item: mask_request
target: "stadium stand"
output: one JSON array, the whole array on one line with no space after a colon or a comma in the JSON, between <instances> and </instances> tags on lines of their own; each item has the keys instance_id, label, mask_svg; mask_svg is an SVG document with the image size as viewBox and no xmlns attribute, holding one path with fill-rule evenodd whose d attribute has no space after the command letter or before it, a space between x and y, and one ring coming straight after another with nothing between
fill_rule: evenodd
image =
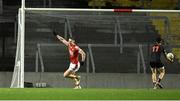
<instances>
[{"instance_id":1,"label":"stadium stand","mask_svg":"<svg viewBox=\"0 0 180 101\"><path fill-rule=\"evenodd\" d=\"M0 60L1 58L0 65L1 68L0 69L2 71L10 71L14 69L10 68L14 66L14 62L15 56L14 58L15 51L14 34L14 30L12 30L14 27L14 22L13 22L6 20L8 21L7 23L4 19L4 21L0 22L0 33L1 31L0 38L1 36L0 45L1 43L0 51L1 55Z\"/></svg>"},{"instance_id":2,"label":"stadium stand","mask_svg":"<svg viewBox=\"0 0 180 101\"><path fill-rule=\"evenodd\" d=\"M60 7L64 8L62 7L67 8L65 7L70 8L87 8L88 6L88 4L87 0L75 0L77 1L71 0L64 0L66 1L62 0L37 0L39 1L35 0L26 0L26 7L32 7L30 8L35 7L49 7L60 8Z\"/></svg>"},{"instance_id":3,"label":"stadium stand","mask_svg":"<svg viewBox=\"0 0 180 101\"><path fill-rule=\"evenodd\" d=\"M157 36L157 32L156 32L154 27L149 20L150 19L144 19L142 23L142 18L137 19L138 18L134 19L137 21L132 20L134 21L129 20L132 18L127 19L129 18L124 17L123 19L123 17L118 19L123 22L120 22L121 30L123 38L124 43L133 43L131 42L138 43L148 43L150 39L154 36ZM94 21L90 21L94 24L83 25L80 21L80 24L76 24L75 28L74 29L74 33L75 39L82 41L80 43L113 43L114 41L114 36L111 34L114 34L114 27L115 25L113 23L109 23L108 24L109 20L107 21L103 21L106 23L102 24L100 23L99 25L95 23L92 22ZM95 34L91 35L93 34L91 33L97 33ZM143 37L144 37L144 39L140 38ZM135 26L138 25L140 26ZM141 19L141 21L139 20ZM76 34L77 33L79 34ZM88 41L89 39L89 42Z\"/></svg>"},{"instance_id":4,"label":"stadium stand","mask_svg":"<svg viewBox=\"0 0 180 101\"><path fill-rule=\"evenodd\" d=\"M152 0L151 3L151 8L158 9L156 8L167 9L174 9L178 1L179 0Z\"/></svg>"},{"instance_id":5,"label":"stadium stand","mask_svg":"<svg viewBox=\"0 0 180 101\"><path fill-rule=\"evenodd\" d=\"M20 2L21 1L17 2L19 0L14 1L8 0L3 0L3 4L2 8L3 10L1 15L0 13L0 38L1 36L0 43L1 44L0 51L1 55L0 58L1 62L0 60L0 71L13 71L14 64L15 58L16 45L15 40L15 33L14 35L15 31L15 21L17 13L19 6Z\"/></svg>"},{"instance_id":6,"label":"stadium stand","mask_svg":"<svg viewBox=\"0 0 180 101\"><path fill-rule=\"evenodd\" d=\"M129 48L125 47L123 51L123 54L120 54L120 48L116 47L104 48L95 47L97 48L92 48L93 53L95 61L96 71L98 73L103 73L101 72L106 73L136 73L137 71L137 53L138 49L136 48ZM131 51L132 50L134 51Z\"/></svg>"},{"instance_id":7,"label":"stadium stand","mask_svg":"<svg viewBox=\"0 0 180 101\"><path fill-rule=\"evenodd\" d=\"M110 0L112 1L108 0L89 0L88 4L90 7L97 8L103 8L108 7L115 8L119 7L117 8L138 8L153 9L173 9L178 7L176 6L178 2L178 0Z\"/></svg>"}]
</instances>

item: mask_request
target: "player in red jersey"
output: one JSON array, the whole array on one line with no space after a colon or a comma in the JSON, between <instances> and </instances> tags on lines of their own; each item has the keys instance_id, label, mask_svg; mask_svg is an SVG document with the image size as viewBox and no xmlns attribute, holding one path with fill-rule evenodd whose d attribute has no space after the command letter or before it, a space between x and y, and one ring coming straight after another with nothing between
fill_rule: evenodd
<instances>
[{"instance_id":1,"label":"player in red jersey","mask_svg":"<svg viewBox=\"0 0 180 101\"><path fill-rule=\"evenodd\" d=\"M155 88L156 90L158 85L160 88L164 88L163 87L160 82L163 78L165 74L165 69L163 63L162 64L160 57L161 59L161 53L163 53L165 57L168 61L173 62L173 59L169 60L166 56L167 56L167 53L162 45L162 40L159 36L156 40L156 42L151 48L151 56L150 63L152 74L152 81L154 86L154 90ZM158 71L159 73L158 80L156 77Z\"/></svg>"},{"instance_id":2,"label":"player in red jersey","mask_svg":"<svg viewBox=\"0 0 180 101\"><path fill-rule=\"evenodd\" d=\"M76 44L75 45L75 41L74 40L69 38L68 42L67 40L66 40L55 32L52 33L60 40L58 41L60 41L67 46L69 51L70 63L69 67L64 73L64 77L73 79L75 82L75 89L81 89L80 82L80 76L75 73L79 70L81 64L81 67L84 63L86 56L85 52ZM81 62L79 62L79 58L78 60L79 54L81 55Z\"/></svg>"}]
</instances>

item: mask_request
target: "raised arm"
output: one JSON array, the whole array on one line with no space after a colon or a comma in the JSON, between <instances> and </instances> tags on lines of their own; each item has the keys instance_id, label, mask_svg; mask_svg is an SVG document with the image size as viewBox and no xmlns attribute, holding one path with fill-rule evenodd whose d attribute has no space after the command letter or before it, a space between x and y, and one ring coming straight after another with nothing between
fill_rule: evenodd
<instances>
[{"instance_id":1,"label":"raised arm","mask_svg":"<svg viewBox=\"0 0 180 101\"><path fill-rule=\"evenodd\" d=\"M69 42L62 37L58 35L56 37L63 43L67 46L68 46Z\"/></svg>"},{"instance_id":2,"label":"raised arm","mask_svg":"<svg viewBox=\"0 0 180 101\"><path fill-rule=\"evenodd\" d=\"M57 39L67 46L68 46L69 42L59 35L54 31L53 33L57 38Z\"/></svg>"}]
</instances>

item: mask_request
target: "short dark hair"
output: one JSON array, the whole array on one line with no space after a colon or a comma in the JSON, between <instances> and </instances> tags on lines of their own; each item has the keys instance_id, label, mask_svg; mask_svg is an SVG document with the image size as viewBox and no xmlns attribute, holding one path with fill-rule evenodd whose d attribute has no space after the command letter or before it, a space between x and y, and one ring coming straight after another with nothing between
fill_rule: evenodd
<instances>
[{"instance_id":1,"label":"short dark hair","mask_svg":"<svg viewBox=\"0 0 180 101\"><path fill-rule=\"evenodd\" d=\"M161 43L162 39L161 37L157 37L156 40L157 43Z\"/></svg>"}]
</instances>

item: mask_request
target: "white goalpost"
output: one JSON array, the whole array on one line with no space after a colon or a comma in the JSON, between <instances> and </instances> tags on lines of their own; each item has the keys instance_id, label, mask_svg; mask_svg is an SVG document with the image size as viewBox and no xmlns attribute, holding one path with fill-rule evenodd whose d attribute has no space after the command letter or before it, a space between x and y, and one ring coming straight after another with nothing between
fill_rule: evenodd
<instances>
[{"instance_id":1,"label":"white goalpost","mask_svg":"<svg viewBox=\"0 0 180 101\"><path fill-rule=\"evenodd\" d=\"M25 6L25 0L22 0L22 5L18 12L18 28L17 41L16 54L15 63L14 70L13 74L10 88L24 88L24 44L25 36L24 38L25 32L25 8L24 10Z\"/></svg>"},{"instance_id":2,"label":"white goalpost","mask_svg":"<svg viewBox=\"0 0 180 101\"><path fill-rule=\"evenodd\" d=\"M22 0L22 4L20 10L19 8L18 17L18 30L17 39L16 56L15 61L14 70L13 74L10 88L24 88L24 57L25 39L25 12L28 11L65 11L72 12L76 11L81 12L152 12L152 13L154 12L159 13L157 12L168 13L166 12L175 13L180 13L180 10L159 10L141 9L84 9L66 8L26 8L25 5L25 0Z\"/></svg>"}]
</instances>

